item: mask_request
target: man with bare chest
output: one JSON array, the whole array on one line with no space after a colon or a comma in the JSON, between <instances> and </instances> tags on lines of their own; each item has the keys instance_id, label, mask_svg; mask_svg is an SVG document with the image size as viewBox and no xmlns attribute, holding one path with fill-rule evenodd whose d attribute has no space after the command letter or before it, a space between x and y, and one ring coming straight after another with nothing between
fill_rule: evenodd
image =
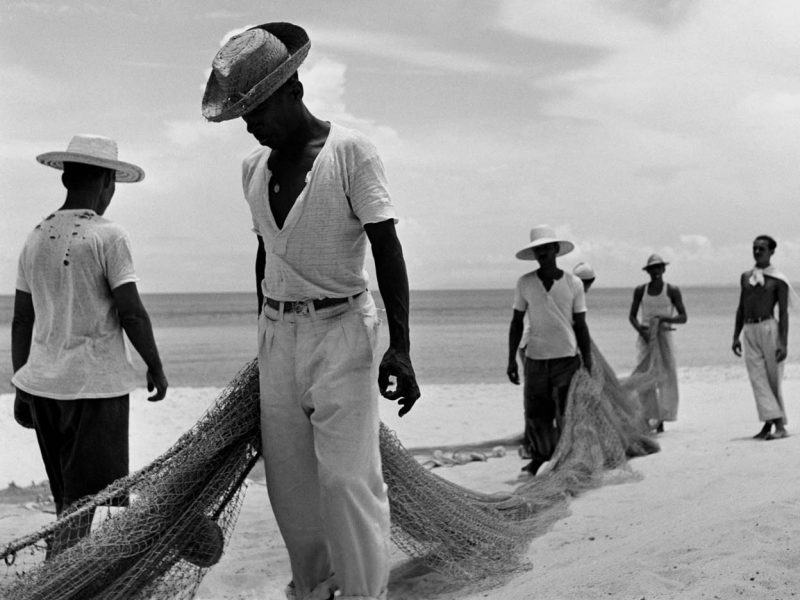
<instances>
[{"instance_id":1,"label":"man with bare chest","mask_svg":"<svg viewBox=\"0 0 800 600\"><path fill-rule=\"evenodd\" d=\"M203 115L212 122L242 117L249 133L261 144L243 162L243 186L257 236L256 277L259 312L258 356L259 360L262 444L270 503L290 557L292 580L284 592L293 600L340 598L386 599L388 583L389 505L380 462L378 394L399 402L402 417L420 396L409 354L409 289L402 249L395 230L396 219L380 157L372 143L359 132L316 118L303 103L304 90L296 72L311 47L305 30L289 23L266 23L230 38L216 55L203 101ZM386 310L390 340L380 364L377 346L380 321L367 281L365 263L368 246L374 259L378 285Z\"/></svg>"},{"instance_id":2,"label":"man with bare chest","mask_svg":"<svg viewBox=\"0 0 800 600\"><path fill-rule=\"evenodd\" d=\"M742 274L740 280L741 293L736 315L732 347L734 354L741 356L743 346L739 336L743 333L745 362L755 399L759 418L765 424L753 438L770 440L787 437L785 412L781 389L784 361L787 355L789 297L791 290L789 279L769 263L777 245L776 241L768 235L760 235L753 241L754 268ZM778 310L777 322L774 314L776 306Z\"/></svg>"}]
</instances>

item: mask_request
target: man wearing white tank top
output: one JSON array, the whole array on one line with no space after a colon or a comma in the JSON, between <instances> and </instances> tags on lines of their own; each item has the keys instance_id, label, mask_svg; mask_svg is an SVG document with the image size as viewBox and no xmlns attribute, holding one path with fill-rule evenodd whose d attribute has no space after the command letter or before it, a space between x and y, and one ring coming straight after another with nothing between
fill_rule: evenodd
<instances>
[{"instance_id":1,"label":"man wearing white tank top","mask_svg":"<svg viewBox=\"0 0 800 600\"><path fill-rule=\"evenodd\" d=\"M649 283L640 285L635 288L629 315L629 321L639 334L637 344L640 364L650 350L650 345L654 335L658 337L666 378L653 389L639 393L645 417L650 425L659 433L664 432L664 421L676 421L679 402L677 372L672 334L673 324L682 324L687 322L687 316L681 293L678 287L664 282L663 277L667 263L657 254L651 254L643 268L651 278ZM638 319L641 308L641 321Z\"/></svg>"}]
</instances>

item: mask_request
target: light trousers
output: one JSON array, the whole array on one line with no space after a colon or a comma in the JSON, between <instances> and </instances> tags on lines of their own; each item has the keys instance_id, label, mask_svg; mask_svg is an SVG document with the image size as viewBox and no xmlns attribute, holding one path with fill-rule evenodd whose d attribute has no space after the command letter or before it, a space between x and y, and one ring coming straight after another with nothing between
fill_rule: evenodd
<instances>
[{"instance_id":1,"label":"light trousers","mask_svg":"<svg viewBox=\"0 0 800 600\"><path fill-rule=\"evenodd\" d=\"M745 324L743 328L743 344L745 363L755 399L759 420L766 421L786 417L783 401L781 387L783 375L783 362L778 362L775 355L778 339L778 322L772 319L757 323Z\"/></svg>"},{"instance_id":2,"label":"light trousers","mask_svg":"<svg viewBox=\"0 0 800 600\"><path fill-rule=\"evenodd\" d=\"M265 305L259 321L259 353L262 442L268 492L274 514L289 554L293 580L286 596L300 600L327 599L334 589L342 590L339 598L386 598L389 570L388 555L390 519L386 486L381 475L376 351L379 319L371 296L367 291L347 303L316 311L311 307L307 314L282 313Z\"/></svg>"}]
</instances>

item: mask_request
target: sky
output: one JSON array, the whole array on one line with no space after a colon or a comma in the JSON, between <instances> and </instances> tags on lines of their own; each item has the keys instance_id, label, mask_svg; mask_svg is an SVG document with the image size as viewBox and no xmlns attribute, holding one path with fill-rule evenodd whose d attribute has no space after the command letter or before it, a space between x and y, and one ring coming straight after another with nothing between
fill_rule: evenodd
<instances>
[{"instance_id":1,"label":"sky","mask_svg":"<svg viewBox=\"0 0 800 600\"><path fill-rule=\"evenodd\" d=\"M767 232L779 241L773 264L800 281L800 4L795 0L461 0L265 1L55 0L46 2L3 0L0 19L0 207L0 294L14 294L17 256L29 230L64 201L59 172L36 163L36 154L64 149L78 132L105 135L118 140L121 159L144 167L145 181L119 185L106 216L124 226L131 236L140 292L152 293L253 291L256 240L241 189L241 160L256 144L240 120L208 124L199 109L212 58L225 39L242 28L270 21L290 21L307 29L312 49L300 72L308 108L318 117L363 131L376 144L386 167L412 289L512 288L517 278L537 265L515 259L534 226L548 224L577 247L559 261L566 268L587 260L597 272L597 286L633 286L647 279L641 268L653 251L669 262L665 279L678 285L736 285L740 273L752 265L750 246L754 236Z\"/></svg>"}]
</instances>

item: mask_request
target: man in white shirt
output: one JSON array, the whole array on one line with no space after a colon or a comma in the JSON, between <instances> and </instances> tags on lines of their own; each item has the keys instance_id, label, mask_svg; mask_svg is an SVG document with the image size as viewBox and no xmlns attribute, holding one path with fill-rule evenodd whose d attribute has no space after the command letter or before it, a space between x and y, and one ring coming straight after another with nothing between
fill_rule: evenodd
<instances>
[{"instance_id":1,"label":"man in white shirt","mask_svg":"<svg viewBox=\"0 0 800 600\"><path fill-rule=\"evenodd\" d=\"M266 23L230 38L215 57L203 101L203 114L210 122L241 118L260 145L243 162L243 185L258 240L256 275L259 304L259 355L262 441L270 502L290 557L293 578L286 590L287 599L311 599L342 598L386 598L388 580L389 504L382 476L379 443L378 393L401 404L400 417L408 412L420 395L409 354L408 283L402 249L395 230L395 213L386 185L383 166L374 146L360 133L314 117L303 103L304 90L296 72L311 47L305 30L289 23ZM390 345L378 367L377 340L379 321L364 267L368 244L372 251L380 290L389 324ZM390 378L396 378L396 387L390 388Z\"/></svg>"},{"instance_id":2,"label":"man in white shirt","mask_svg":"<svg viewBox=\"0 0 800 600\"><path fill-rule=\"evenodd\" d=\"M164 398L168 387L147 313L138 294L128 235L121 227L102 217L114 195L116 182L137 182L145 176L139 166L117 160L117 142L100 136L81 135L73 137L66 152L49 152L36 157L40 163L63 170L62 182L68 192L63 206L37 225L27 238L19 259L12 327L12 359L16 391L15 418L21 425L35 429L58 515L82 497L99 492L115 480L128 475L128 443L129 393L136 388L136 376L123 336L123 330L147 366L147 387L157 392L148 400L157 401ZM50 542L50 555L73 544L90 530L91 514L77 527L59 531ZM115 499L116 504L125 505L127 498Z\"/></svg>"},{"instance_id":3,"label":"man in white shirt","mask_svg":"<svg viewBox=\"0 0 800 600\"><path fill-rule=\"evenodd\" d=\"M590 372L592 366L591 341L585 316L586 308L583 283L578 277L557 267L556 258L574 249L573 243L558 238L550 227L543 225L531 229L531 242L515 255L522 260L538 260L539 268L524 275L517 282L512 320L509 331L509 348L507 374L512 383L520 385L517 354L524 327L524 318L527 314L530 329L525 350L524 373L525 436L530 448L531 462L522 469L533 475L550 459L559 440L569 387L572 377L581 364Z\"/></svg>"}]
</instances>

